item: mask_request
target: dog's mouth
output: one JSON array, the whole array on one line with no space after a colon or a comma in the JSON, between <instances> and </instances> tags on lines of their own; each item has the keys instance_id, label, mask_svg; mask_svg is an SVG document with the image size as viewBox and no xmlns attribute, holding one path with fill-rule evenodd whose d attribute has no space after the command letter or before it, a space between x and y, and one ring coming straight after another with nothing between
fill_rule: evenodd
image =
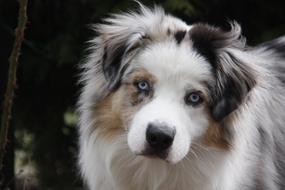
<instances>
[{"instance_id":1,"label":"dog's mouth","mask_svg":"<svg viewBox=\"0 0 285 190\"><path fill-rule=\"evenodd\" d=\"M159 151L148 146L146 146L146 148L141 152L136 152L135 154L139 156L142 156L149 159L157 159L162 160L168 163L172 163L171 162L168 157L169 157L170 152L170 148L168 149L163 150Z\"/></svg>"},{"instance_id":2,"label":"dog's mouth","mask_svg":"<svg viewBox=\"0 0 285 190\"><path fill-rule=\"evenodd\" d=\"M168 156L169 152L169 150L157 151L153 149L148 147L149 148L147 148L139 155L151 158L158 158L164 160L166 160Z\"/></svg>"}]
</instances>

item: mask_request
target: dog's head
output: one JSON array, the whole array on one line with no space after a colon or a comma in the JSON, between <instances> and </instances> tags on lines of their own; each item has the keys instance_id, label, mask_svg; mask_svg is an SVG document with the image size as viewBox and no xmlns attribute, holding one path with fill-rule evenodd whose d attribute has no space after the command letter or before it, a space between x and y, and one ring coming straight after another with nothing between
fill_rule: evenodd
<instances>
[{"instance_id":1,"label":"dog's head","mask_svg":"<svg viewBox=\"0 0 285 190\"><path fill-rule=\"evenodd\" d=\"M87 72L87 84L85 90L92 93L92 97L95 102L93 114L95 121L94 127L102 137L111 140L125 133L129 149L135 154L162 158L172 163L180 161L188 154L193 142L222 149L229 149L231 137L231 130L228 125L239 108L244 104L248 94L255 84L255 75L253 69L240 58L245 46L241 33L239 25L235 23L231 23L231 30L227 31L204 24L196 24L189 26L180 20L164 13L159 7L152 10L142 7L140 13L119 14L105 20L105 24L96 25L96 31L100 34L95 40L95 47L88 64L89 69L93 68L94 72Z\"/></svg>"}]
</instances>

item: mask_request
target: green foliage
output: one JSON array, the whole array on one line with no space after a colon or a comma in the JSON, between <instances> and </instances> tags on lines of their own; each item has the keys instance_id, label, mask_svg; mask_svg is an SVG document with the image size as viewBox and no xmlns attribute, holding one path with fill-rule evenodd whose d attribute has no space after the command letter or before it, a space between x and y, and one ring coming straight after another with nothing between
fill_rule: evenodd
<instances>
[{"instance_id":1,"label":"green foliage","mask_svg":"<svg viewBox=\"0 0 285 190\"><path fill-rule=\"evenodd\" d=\"M168 0L164 2L164 7L171 12L178 11L182 12L184 14L189 17L191 17L195 12L194 6L188 1L186 0L178 0L174 1L172 0Z\"/></svg>"}]
</instances>

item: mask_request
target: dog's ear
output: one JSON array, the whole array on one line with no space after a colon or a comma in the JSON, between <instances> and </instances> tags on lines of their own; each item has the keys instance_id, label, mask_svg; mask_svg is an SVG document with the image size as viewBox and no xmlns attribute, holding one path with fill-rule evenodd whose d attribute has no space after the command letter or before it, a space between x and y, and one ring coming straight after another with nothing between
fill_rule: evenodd
<instances>
[{"instance_id":1,"label":"dog's ear","mask_svg":"<svg viewBox=\"0 0 285 190\"><path fill-rule=\"evenodd\" d=\"M229 52L225 52L220 55L219 61L219 65L216 69L216 83L214 89L212 89L212 100L210 108L212 116L216 121L220 121L232 112L237 109L240 104L244 101L247 95L254 86L256 84L254 70L245 63L240 60L233 55Z\"/></svg>"},{"instance_id":2,"label":"dog's ear","mask_svg":"<svg viewBox=\"0 0 285 190\"><path fill-rule=\"evenodd\" d=\"M149 14L150 10L141 6L139 13L112 14L109 18L103 20L104 23L93 26L92 25L92 29L97 33L98 37L94 40L91 41L91 45L96 46L90 49L96 52L95 56L98 60L97 65L97 70L103 74L108 84L109 91L115 89L119 86L121 77L128 66L131 59L138 51L149 38L146 33L147 29L143 24L145 23L140 23L142 19L138 20L139 15Z\"/></svg>"},{"instance_id":3,"label":"dog's ear","mask_svg":"<svg viewBox=\"0 0 285 190\"><path fill-rule=\"evenodd\" d=\"M141 30L138 28L130 28L133 27L129 25L132 20L126 20L128 18L128 15L112 15L114 16L104 20L106 22L103 24L99 24L93 27L93 28L99 36L95 40L96 50L97 54L94 56L98 56L99 58L97 65L100 69L99 70L104 76L108 84L109 91L115 89L120 85L120 81L123 74L128 66L132 56L136 54L148 37L146 36L145 31ZM134 16L129 16L129 17L133 19Z\"/></svg>"},{"instance_id":4,"label":"dog's ear","mask_svg":"<svg viewBox=\"0 0 285 190\"><path fill-rule=\"evenodd\" d=\"M200 24L194 25L190 32L190 38L193 43L193 48L197 50L197 52L207 59L212 66L215 79L215 84L210 86L211 97L210 106L210 111L212 116L217 122L222 120L231 113L238 108L238 107L243 101L248 93L253 87L255 84L255 72L250 66L235 55L234 51L244 51L245 46L245 42L241 36L241 30L239 24L233 23L230 31L224 31L219 28L214 27L204 24Z\"/></svg>"}]
</instances>

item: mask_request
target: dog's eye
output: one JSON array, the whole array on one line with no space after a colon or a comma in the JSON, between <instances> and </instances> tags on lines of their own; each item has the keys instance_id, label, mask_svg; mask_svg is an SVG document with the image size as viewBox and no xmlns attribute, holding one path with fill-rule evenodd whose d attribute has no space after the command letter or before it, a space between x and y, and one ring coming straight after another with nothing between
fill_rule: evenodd
<instances>
[{"instance_id":1,"label":"dog's eye","mask_svg":"<svg viewBox=\"0 0 285 190\"><path fill-rule=\"evenodd\" d=\"M140 81L139 80L136 84L137 87L139 91L149 91L150 90L150 86L148 82L144 80Z\"/></svg>"},{"instance_id":2,"label":"dog's eye","mask_svg":"<svg viewBox=\"0 0 285 190\"><path fill-rule=\"evenodd\" d=\"M203 99L200 92L192 92L188 94L185 96L185 101L187 105L191 105L194 106L198 105L203 102Z\"/></svg>"}]
</instances>

